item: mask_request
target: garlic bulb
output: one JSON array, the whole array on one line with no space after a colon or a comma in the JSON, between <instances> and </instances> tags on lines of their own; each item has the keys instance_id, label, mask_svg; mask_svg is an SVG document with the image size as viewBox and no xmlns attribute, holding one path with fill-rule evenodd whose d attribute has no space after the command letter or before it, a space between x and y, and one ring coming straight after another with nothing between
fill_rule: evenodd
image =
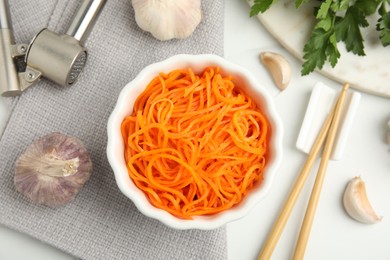
<instances>
[{"instance_id":1,"label":"garlic bulb","mask_svg":"<svg viewBox=\"0 0 390 260\"><path fill-rule=\"evenodd\" d=\"M378 216L374 211L367 197L365 186L365 184L360 177L354 177L348 184L344 193L343 201L345 209L350 216L356 220L368 224L373 224L381 221L382 217Z\"/></svg>"},{"instance_id":2,"label":"garlic bulb","mask_svg":"<svg viewBox=\"0 0 390 260\"><path fill-rule=\"evenodd\" d=\"M291 70L290 65L286 58L281 55L277 53L271 52L264 52L260 54L260 58L263 64L266 66L270 73L276 85L280 90L284 90L288 85L290 81L291 77Z\"/></svg>"},{"instance_id":3,"label":"garlic bulb","mask_svg":"<svg viewBox=\"0 0 390 260\"><path fill-rule=\"evenodd\" d=\"M132 4L135 12L135 18L137 23L140 28L151 33L156 38L162 41L169 40L175 38L183 39L192 34L192 33L200 22L202 18L201 11L201 0L132 0Z\"/></svg>"},{"instance_id":4,"label":"garlic bulb","mask_svg":"<svg viewBox=\"0 0 390 260\"><path fill-rule=\"evenodd\" d=\"M15 170L14 183L17 190L33 202L53 207L62 205L71 201L89 178L92 172L92 163L88 153L83 144L79 139L59 133L51 133L33 142L17 160Z\"/></svg>"}]
</instances>

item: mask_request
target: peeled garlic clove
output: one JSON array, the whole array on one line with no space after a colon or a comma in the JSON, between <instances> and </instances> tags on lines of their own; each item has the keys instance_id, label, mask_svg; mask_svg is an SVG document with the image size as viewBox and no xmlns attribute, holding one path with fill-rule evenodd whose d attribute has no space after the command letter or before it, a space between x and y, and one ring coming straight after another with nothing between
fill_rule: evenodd
<instances>
[{"instance_id":1,"label":"peeled garlic clove","mask_svg":"<svg viewBox=\"0 0 390 260\"><path fill-rule=\"evenodd\" d=\"M345 209L350 216L356 220L368 224L373 224L381 221L382 217L378 216L374 211L369 201L368 200L365 187L365 183L363 181L360 177L354 177L348 184L344 193L343 201Z\"/></svg>"},{"instance_id":2,"label":"peeled garlic clove","mask_svg":"<svg viewBox=\"0 0 390 260\"><path fill-rule=\"evenodd\" d=\"M15 170L14 183L17 190L33 202L53 207L62 205L72 201L78 192L89 178L92 172L92 163L88 153L82 142L79 139L59 133L51 133L37 140L30 144L21 156L17 159Z\"/></svg>"},{"instance_id":3,"label":"peeled garlic clove","mask_svg":"<svg viewBox=\"0 0 390 260\"><path fill-rule=\"evenodd\" d=\"M132 0L132 4L134 9L136 22L140 28L151 33L156 38L162 41L177 38L182 39L187 37L192 34L192 33L200 22L202 18L201 11L201 1L199 0Z\"/></svg>"},{"instance_id":4,"label":"peeled garlic clove","mask_svg":"<svg viewBox=\"0 0 390 260\"><path fill-rule=\"evenodd\" d=\"M263 64L266 66L270 73L276 85L280 90L284 90L288 85L290 81L291 77L291 70L290 65L286 58L281 55L277 53L271 52L264 52L260 54L260 58Z\"/></svg>"}]
</instances>

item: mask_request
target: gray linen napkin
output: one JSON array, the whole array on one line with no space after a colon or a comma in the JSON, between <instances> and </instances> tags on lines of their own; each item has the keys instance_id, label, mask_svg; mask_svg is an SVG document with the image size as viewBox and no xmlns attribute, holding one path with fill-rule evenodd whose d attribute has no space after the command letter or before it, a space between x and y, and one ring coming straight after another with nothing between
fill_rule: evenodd
<instances>
[{"instance_id":1,"label":"gray linen napkin","mask_svg":"<svg viewBox=\"0 0 390 260\"><path fill-rule=\"evenodd\" d=\"M149 64L179 53L189 53L193 54L210 53L223 54L223 0L203 0L204 13L202 22L193 35L189 39L164 42L157 41L149 34L139 29L134 20L134 13L129 0L115 0L107 2L93 30L86 43L89 53L87 65L79 81L71 87L61 88L46 80L30 88L18 98L9 99L12 113L0 141L0 223L14 229L28 234L82 259L225 259L227 254L225 228L209 231L190 230L180 231L172 229L139 213L135 207L117 188L113 174L106 158L106 122L114 106L119 93L126 83L133 79L142 68ZM16 159L31 141L54 130L76 136L84 142L91 155L94 165L93 175L72 203L57 209L34 205L24 199L15 189L13 183L14 164ZM20 43L29 41L41 28L46 27L58 32L65 32L80 1L10 0L11 10L16 40Z\"/></svg>"}]
</instances>

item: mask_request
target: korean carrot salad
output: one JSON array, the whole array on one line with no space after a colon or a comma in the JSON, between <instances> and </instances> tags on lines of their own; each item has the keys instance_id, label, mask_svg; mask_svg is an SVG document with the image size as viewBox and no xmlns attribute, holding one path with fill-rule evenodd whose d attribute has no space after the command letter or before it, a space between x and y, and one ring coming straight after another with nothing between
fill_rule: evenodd
<instances>
[{"instance_id":1,"label":"korean carrot salad","mask_svg":"<svg viewBox=\"0 0 390 260\"><path fill-rule=\"evenodd\" d=\"M120 127L125 147L124 153L129 176L138 188L142 190L153 205L183 219L190 219L194 216L215 214L230 208L239 203L254 186L262 182L264 169L267 162L267 146L271 130L268 120L250 97L234 84L234 79L230 76L223 76L218 67L208 67L197 75L190 69L177 69L166 74L161 73L152 80L135 102L133 113L125 118Z\"/></svg>"}]
</instances>

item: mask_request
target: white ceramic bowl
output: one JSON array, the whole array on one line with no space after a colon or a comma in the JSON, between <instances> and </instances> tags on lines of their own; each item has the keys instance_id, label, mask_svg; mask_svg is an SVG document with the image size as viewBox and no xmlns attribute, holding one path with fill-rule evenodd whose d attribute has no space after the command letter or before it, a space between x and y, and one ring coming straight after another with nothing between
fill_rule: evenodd
<instances>
[{"instance_id":1,"label":"white ceramic bowl","mask_svg":"<svg viewBox=\"0 0 390 260\"><path fill-rule=\"evenodd\" d=\"M108 121L108 135L107 154L109 162L114 172L117 184L122 193L131 199L140 212L149 217L156 219L173 228L180 229L214 229L245 216L256 204L264 198L270 189L278 167L280 165L282 156L282 139L283 131L281 122L275 108L273 100L266 90L249 71L218 56L214 55L177 55L163 61L150 65L145 68L129 83L124 87L120 94L115 107ZM193 220L186 220L178 218L161 209L154 207L148 200L145 194L139 189L135 185L128 175L124 155L124 146L120 130L121 123L125 117L133 112L133 103L146 87L147 85L158 73L163 72L167 73L175 69L191 67L195 73L200 73L206 66L217 66L221 68L221 72L228 75L232 75L236 84L241 86L246 93L253 98L262 111L267 117L270 123L272 131L269 148L270 152L269 157L264 174L264 179L262 183L250 191L246 197L236 206L223 212L209 216L202 216L194 217Z\"/></svg>"}]
</instances>

